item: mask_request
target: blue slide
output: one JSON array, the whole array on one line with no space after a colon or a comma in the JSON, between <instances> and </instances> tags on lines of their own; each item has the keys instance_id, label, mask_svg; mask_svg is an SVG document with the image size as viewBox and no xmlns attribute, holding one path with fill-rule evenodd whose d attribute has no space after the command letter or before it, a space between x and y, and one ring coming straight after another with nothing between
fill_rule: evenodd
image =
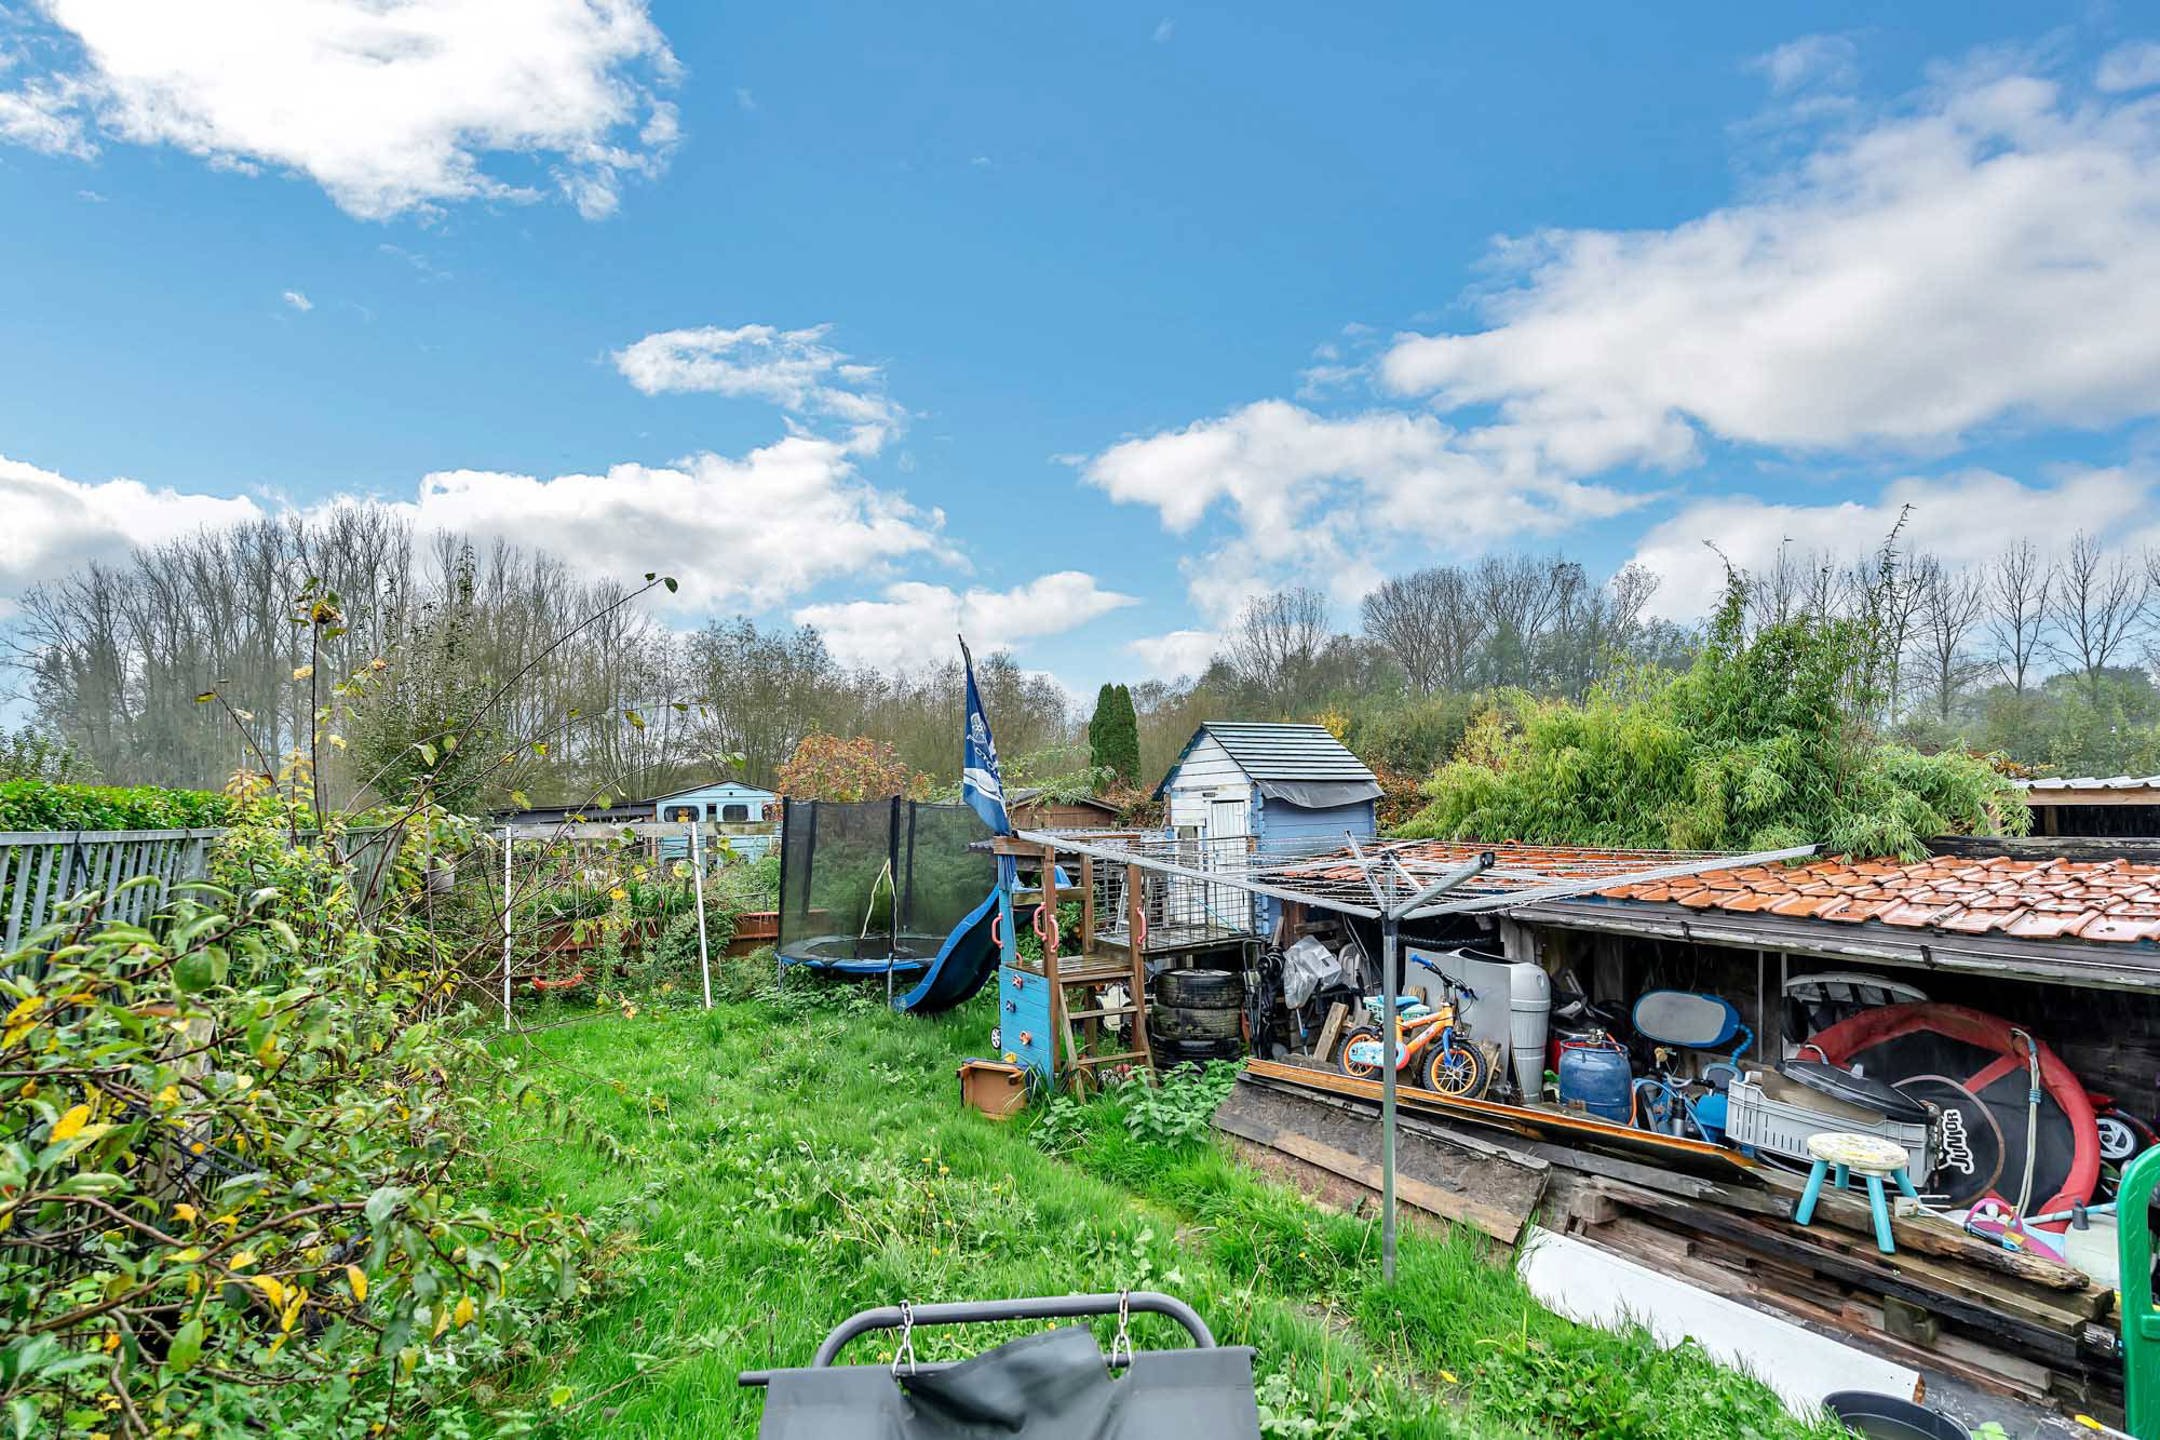
<instances>
[{"instance_id":1,"label":"blue slide","mask_svg":"<svg viewBox=\"0 0 2160 1440\"><path fill-rule=\"evenodd\" d=\"M891 973L912 987L894 995L894 1008L912 1013L933 1014L951 1010L976 995L999 966L999 948L992 937L1001 894L995 887L987 898L966 915L944 939L933 957L857 955L862 942L846 936L817 936L779 951L781 963L804 966L820 974L857 979L880 979ZM1017 910L1020 922L1025 924L1035 907L1027 906Z\"/></svg>"},{"instance_id":2,"label":"blue slide","mask_svg":"<svg viewBox=\"0 0 2160 1440\"><path fill-rule=\"evenodd\" d=\"M955 927L918 983L907 992L894 996L894 1008L911 1013L932 1014L951 1010L976 995L999 966L999 949L992 937L1001 891L995 890Z\"/></svg>"}]
</instances>

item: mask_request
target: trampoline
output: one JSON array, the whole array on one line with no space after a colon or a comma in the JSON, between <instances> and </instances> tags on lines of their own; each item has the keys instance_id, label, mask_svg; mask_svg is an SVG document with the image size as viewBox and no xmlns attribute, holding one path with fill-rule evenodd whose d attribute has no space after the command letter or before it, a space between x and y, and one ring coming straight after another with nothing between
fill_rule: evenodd
<instances>
[{"instance_id":1,"label":"trampoline","mask_svg":"<svg viewBox=\"0 0 2160 1440\"><path fill-rule=\"evenodd\" d=\"M929 1013L951 1008L976 994L997 964L993 932L999 909L996 857L975 846L991 834L986 824L966 805L893 800L862 803L784 802L778 960L822 974L854 978L882 978L895 985L895 1008Z\"/></svg>"}]
</instances>

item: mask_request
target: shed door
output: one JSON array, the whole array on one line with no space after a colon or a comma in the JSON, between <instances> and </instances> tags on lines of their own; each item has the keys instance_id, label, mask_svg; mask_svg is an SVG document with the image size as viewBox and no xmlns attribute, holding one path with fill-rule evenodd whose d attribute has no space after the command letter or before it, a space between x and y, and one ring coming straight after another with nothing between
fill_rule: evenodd
<instances>
[{"instance_id":1,"label":"shed door","mask_svg":"<svg viewBox=\"0 0 2160 1440\"><path fill-rule=\"evenodd\" d=\"M1241 871L1250 833L1250 801L1246 798L1209 800L1205 844L1207 854L1205 870L1235 873ZM1247 892L1228 885L1212 884L1204 886L1203 904L1209 929L1239 933L1251 927L1251 897Z\"/></svg>"},{"instance_id":2,"label":"shed door","mask_svg":"<svg viewBox=\"0 0 2160 1440\"><path fill-rule=\"evenodd\" d=\"M1249 802L1242 798L1228 800L1214 799L1209 802L1206 835L1212 841L1222 841L1228 839L1245 839L1249 834Z\"/></svg>"}]
</instances>

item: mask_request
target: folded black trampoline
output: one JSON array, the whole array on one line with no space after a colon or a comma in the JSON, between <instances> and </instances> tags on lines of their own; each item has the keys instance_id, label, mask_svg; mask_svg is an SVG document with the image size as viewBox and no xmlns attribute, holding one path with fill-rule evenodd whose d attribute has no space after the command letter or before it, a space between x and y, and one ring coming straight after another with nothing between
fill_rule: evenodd
<instances>
[{"instance_id":1,"label":"folded black trampoline","mask_svg":"<svg viewBox=\"0 0 2160 1440\"><path fill-rule=\"evenodd\" d=\"M1250 1347L1220 1347L1196 1312L1177 1299L1153 1291L874 1309L858 1313L829 1333L809 1367L742 1374L740 1383L768 1388L760 1440L836 1440L840 1437L875 1437L879 1440L982 1440L1259 1440ZM914 1365L911 1334L919 1326L1080 1317L1117 1314L1120 1329L1107 1358L1088 1327L1076 1325L1028 1335L961 1362ZM1130 1312L1155 1313L1177 1320L1195 1341L1192 1349L1134 1351L1125 1324ZM899 1330L900 1344L893 1364L840 1366L833 1363L849 1340L874 1330Z\"/></svg>"}]
</instances>

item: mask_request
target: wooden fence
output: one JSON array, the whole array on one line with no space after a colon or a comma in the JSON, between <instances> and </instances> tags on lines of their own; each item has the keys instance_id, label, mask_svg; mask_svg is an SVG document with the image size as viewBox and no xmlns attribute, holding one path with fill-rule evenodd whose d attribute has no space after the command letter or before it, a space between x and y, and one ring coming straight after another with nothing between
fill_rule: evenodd
<instances>
[{"instance_id":1,"label":"wooden fence","mask_svg":"<svg viewBox=\"0 0 2160 1440\"><path fill-rule=\"evenodd\" d=\"M109 895L104 914L120 921L140 924L163 907L174 885L204 876L211 842L225 832L214 829L0 832L0 917L4 917L4 934L0 934L0 954L15 952L26 937L51 922L69 898L95 889ZM154 881L115 895L118 886L143 875Z\"/></svg>"}]
</instances>

